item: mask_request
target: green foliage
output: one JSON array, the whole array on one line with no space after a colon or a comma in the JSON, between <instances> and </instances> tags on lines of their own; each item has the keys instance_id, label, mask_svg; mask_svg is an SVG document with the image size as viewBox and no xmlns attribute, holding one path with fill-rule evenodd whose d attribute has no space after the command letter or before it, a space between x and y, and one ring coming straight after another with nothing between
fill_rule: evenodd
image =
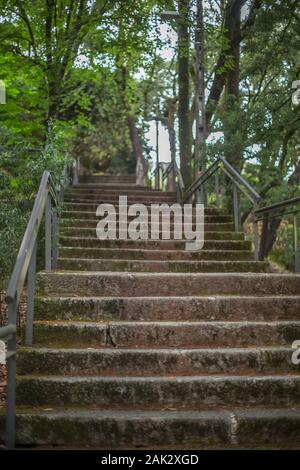
<instances>
[{"instance_id":1,"label":"green foliage","mask_svg":"<svg viewBox=\"0 0 300 470\"><path fill-rule=\"evenodd\" d=\"M31 206L32 205L26 202L24 203L20 202L19 204L1 201L0 208L0 283L0 287L4 282L4 281L11 272L16 259L19 248L29 217Z\"/></svg>"},{"instance_id":2,"label":"green foliage","mask_svg":"<svg viewBox=\"0 0 300 470\"><path fill-rule=\"evenodd\" d=\"M0 277L8 274L11 270L43 171L49 170L56 184L60 183L64 167L70 162L66 150L74 157L80 156L83 167L92 170L123 172L134 172L136 162L131 143L128 125L128 115L132 114L141 130L140 139L145 152L149 152L144 135L148 125L141 126L141 118L147 116L144 88L151 78L152 65L156 58L156 50L162 43L159 35L158 12L173 5L171 1L158 0L117 2L108 0L47 2L43 0L31 1L0 0L0 77L6 84L7 104L0 107L0 267Z\"/></svg>"},{"instance_id":3,"label":"green foliage","mask_svg":"<svg viewBox=\"0 0 300 470\"><path fill-rule=\"evenodd\" d=\"M272 261L282 266L285 266L289 271L294 272L294 254L293 231L293 222L290 217L286 216L283 220L278 230L277 237L276 241L269 256L270 261Z\"/></svg>"},{"instance_id":4,"label":"green foliage","mask_svg":"<svg viewBox=\"0 0 300 470\"><path fill-rule=\"evenodd\" d=\"M71 162L53 126L49 128L45 147L32 147L21 137L15 137L13 133L4 126L0 124L0 244L0 279L6 277L12 270L16 257L30 214L43 172L49 170L56 185L63 183L64 168Z\"/></svg>"}]
</instances>

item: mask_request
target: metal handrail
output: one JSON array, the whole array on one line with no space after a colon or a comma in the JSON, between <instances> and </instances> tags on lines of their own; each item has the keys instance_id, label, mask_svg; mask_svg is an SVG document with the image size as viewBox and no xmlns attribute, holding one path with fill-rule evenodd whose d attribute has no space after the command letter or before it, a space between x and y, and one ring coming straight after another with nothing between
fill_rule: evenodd
<instances>
[{"instance_id":1,"label":"metal handrail","mask_svg":"<svg viewBox=\"0 0 300 470\"><path fill-rule=\"evenodd\" d=\"M300 207L294 210L286 208L300 204L300 197L296 197L288 200L279 202L265 207L258 207L262 200L259 194L224 157L219 156L185 191L181 175L182 184L179 190L178 177L176 187L177 193L181 193L178 200L183 203L187 201L191 201L194 195L196 196L196 201L204 203L205 199L205 193L204 184L213 176L215 176L215 181L216 207L220 208L220 193L219 170L233 182L233 206L235 231L238 232L241 226L239 203L238 190L242 192L252 204L251 219L253 226L255 260L263 260L262 251L265 241L266 225L270 219L284 215L290 214L294 215L293 231L295 266L295 271L300 272L299 233L299 228L298 215L300 211ZM261 238L259 237L258 222L263 220L265 225L263 228ZM175 161L175 171L180 173Z\"/></svg>"},{"instance_id":2,"label":"metal handrail","mask_svg":"<svg viewBox=\"0 0 300 470\"><path fill-rule=\"evenodd\" d=\"M184 197L185 201L192 197L195 192L199 190L204 183L209 179L220 169L229 177L238 188L253 204L257 204L261 199L261 197L256 191L238 172L224 157L220 156L216 160L212 165L193 182L187 190Z\"/></svg>"},{"instance_id":3,"label":"metal handrail","mask_svg":"<svg viewBox=\"0 0 300 470\"><path fill-rule=\"evenodd\" d=\"M219 164L219 159L218 159L190 185L186 191L184 195L184 202L190 199L196 191L200 190L201 186L217 171L218 171L220 165Z\"/></svg>"},{"instance_id":4,"label":"metal handrail","mask_svg":"<svg viewBox=\"0 0 300 470\"><path fill-rule=\"evenodd\" d=\"M300 265L299 242L299 222L298 215L300 212L300 196L293 198L276 203L256 209L254 212L255 217L257 222L263 219L263 227L261 241L261 252L264 253L264 249L266 241L266 234L268 229L268 225L270 220L276 218L281 217L285 215L293 214L293 234L294 256L294 262L295 272L298 273L300 272ZM299 205L299 207L293 210L287 209L297 205Z\"/></svg>"},{"instance_id":5,"label":"metal handrail","mask_svg":"<svg viewBox=\"0 0 300 470\"><path fill-rule=\"evenodd\" d=\"M298 204L300 204L300 196L290 199L284 201L260 208L255 210L255 215L259 217L261 220L261 215L263 214L272 212L278 209L284 208ZM283 211L285 212L280 212L280 215L283 215L287 212ZM300 207L299 210L300 212Z\"/></svg>"},{"instance_id":6,"label":"metal handrail","mask_svg":"<svg viewBox=\"0 0 300 470\"><path fill-rule=\"evenodd\" d=\"M175 173L177 177L178 181L178 185L181 192L184 193L185 189L185 187L181 171L178 166L176 160L174 163Z\"/></svg>"},{"instance_id":7,"label":"metal handrail","mask_svg":"<svg viewBox=\"0 0 300 470\"><path fill-rule=\"evenodd\" d=\"M171 171L173 167L173 163L171 162L170 162L166 169L163 171L162 176L163 181L167 178Z\"/></svg>"},{"instance_id":8,"label":"metal handrail","mask_svg":"<svg viewBox=\"0 0 300 470\"><path fill-rule=\"evenodd\" d=\"M56 212L52 210L52 205L58 208L60 201L56 189L49 172L44 171L39 188L31 214L19 251L17 258L7 289L5 299L8 305L8 324L0 329L0 337L7 340L7 396L5 441L7 449L13 449L15 445L15 424L16 380L17 313L21 294L27 277L28 298L25 337L25 346L32 346L33 322L34 312L35 279L36 267L37 235L45 212L45 269L49 271L56 266L58 251L58 231L57 216Z\"/></svg>"},{"instance_id":9,"label":"metal handrail","mask_svg":"<svg viewBox=\"0 0 300 470\"><path fill-rule=\"evenodd\" d=\"M249 200L253 202L253 204L257 204L261 201L261 197L257 192L238 172L224 157L220 156L219 159L223 164L224 166L231 174L232 179L239 188L245 195Z\"/></svg>"},{"instance_id":10,"label":"metal handrail","mask_svg":"<svg viewBox=\"0 0 300 470\"><path fill-rule=\"evenodd\" d=\"M0 339L3 340L3 339L5 340L7 339L16 333L16 326L14 325L7 325L3 327L0 327Z\"/></svg>"},{"instance_id":11,"label":"metal handrail","mask_svg":"<svg viewBox=\"0 0 300 470\"><path fill-rule=\"evenodd\" d=\"M213 176L215 176L216 196L216 205L218 209L220 206L220 193L219 170L220 170L233 182L233 198L234 220L235 231L239 233L241 225L239 203L238 190L244 194L253 205L252 215L254 239L255 259L258 260L259 256L259 237L257 220L254 216L254 210L257 209L258 205L261 200L261 197L258 193L223 156L219 156L203 173L185 190L182 176L175 161L175 170L177 177L177 181L176 190L179 195L178 200L183 203L188 201L191 202L194 195L196 196L196 201L203 204L205 200L205 183Z\"/></svg>"},{"instance_id":12,"label":"metal handrail","mask_svg":"<svg viewBox=\"0 0 300 470\"><path fill-rule=\"evenodd\" d=\"M238 190L242 192L253 205L252 216L254 240L254 246L255 260L259 260L259 241L258 224L254 215L254 211L261 200L261 196L257 192L240 174L224 157L219 156L211 165L208 169L201 174L190 186L185 193L183 198L184 202L192 199L193 195L196 195L197 202L204 203L205 199L205 183L213 176L215 176L215 182L216 204L218 209L220 206L220 196L219 169L233 182L233 201L234 223L235 231L239 232L241 228L241 219L240 214Z\"/></svg>"},{"instance_id":13,"label":"metal handrail","mask_svg":"<svg viewBox=\"0 0 300 470\"><path fill-rule=\"evenodd\" d=\"M156 182L155 188L159 190L161 185L163 190L163 185L164 181L168 178L172 171L172 191L176 189L177 197L177 201L182 203L185 188L182 175L180 170L177 164L176 160L167 164L166 162L160 162L155 168L152 174L153 177L155 177L155 184ZM164 169L165 165L167 167ZM161 175L159 174L161 170Z\"/></svg>"},{"instance_id":14,"label":"metal handrail","mask_svg":"<svg viewBox=\"0 0 300 470\"><path fill-rule=\"evenodd\" d=\"M24 284L37 236L38 231L43 215L47 201L48 195L50 196L56 207L58 207L59 198L49 172L44 171L40 185L26 230L20 247L16 262L7 289L5 299L8 304L12 303L16 299L18 299ZM48 235L47 231L46 229L46 235Z\"/></svg>"}]
</instances>

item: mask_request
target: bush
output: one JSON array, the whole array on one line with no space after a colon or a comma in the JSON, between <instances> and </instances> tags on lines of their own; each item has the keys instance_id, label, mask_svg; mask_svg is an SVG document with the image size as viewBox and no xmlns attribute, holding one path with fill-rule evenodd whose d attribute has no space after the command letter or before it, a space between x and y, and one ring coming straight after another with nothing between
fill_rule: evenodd
<instances>
[{"instance_id":1,"label":"bush","mask_svg":"<svg viewBox=\"0 0 300 470\"><path fill-rule=\"evenodd\" d=\"M277 238L275 243L271 251L269 256L270 260L276 263L285 267L290 271L294 271L294 255L293 232L293 225L292 221L287 219L283 219L278 230L277 234Z\"/></svg>"},{"instance_id":2,"label":"bush","mask_svg":"<svg viewBox=\"0 0 300 470\"><path fill-rule=\"evenodd\" d=\"M65 182L64 170L66 166L70 164L71 160L66 151L63 143L55 129L55 126L50 126L45 146L37 145L33 146L17 138L6 128L0 125L0 250L0 284L11 273L30 214L43 172L48 170L57 186Z\"/></svg>"}]
</instances>

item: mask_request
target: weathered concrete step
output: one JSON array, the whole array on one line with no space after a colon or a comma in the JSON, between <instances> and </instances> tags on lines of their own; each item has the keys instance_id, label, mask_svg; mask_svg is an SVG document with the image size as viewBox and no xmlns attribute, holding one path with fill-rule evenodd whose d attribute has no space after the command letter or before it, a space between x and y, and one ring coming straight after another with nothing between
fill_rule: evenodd
<instances>
[{"instance_id":1,"label":"weathered concrete step","mask_svg":"<svg viewBox=\"0 0 300 470\"><path fill-rule=\"evenodd\" d=\"M96 231L97 225L100 219L92 221L85 219L77 220L79 219L63 219L61 226L61 233L73 236L96 236ZM230 223L205 223L204 228L204 232L234 232L234 225ZM152 231L158 230L160 235L167 234L166 227L162 223L156 224L154 223L148 226L149 239ZM170 233L174 238L174 231L184 235L184 225L179 225L172 222L170 225ZM117 234L122 233L128 233L128 223L117 224ZM194 222L189 228L194 231L198 228Z\"/></svg>"},{"instance_id":2,"label":"weathered concrete step","mask_svg":"<svg viewBox=\"0 0 300 470\"><path fill-rule=\"evenodd\" d=\"M98 203L64 203L62 215L63 218L83 218L93 220L95 220L96 216L96 212L98 207L101 201ZM214 214L209 212L205 214L205 222L220 223L232 223L232 216L227 214ZM144 204L148 208L149 216L149 221L151 220L150 205L148 204ZM192 220L196 220L194 216L196 213L194 208L192 213ZM119 217L118 206L116 206L116 210L117 220ZM136 215L128 216L128 220L136 218ZM173 221L173 213L171 213L170 220ZM190 220L191 218L186 215L186 220Z\"/></svg>"},{"instance_id":3,"label":"weathered concrete step","mask_svg":"<svg viewBox=\"0 0 300 470\"><path fill-rule=\"evenodd\" d=\"M123 181L124 180L131 180L135 181L136 179L136 175L134 174L129 175L127 174L91 174L89 175L80 175L79 178L81 180L90 180L88 179L97 180L106 180L110 181L117 180Z\"/></svg>"},{"instance_id":4,"label":"weathered concrete step","mask_svg":"<svg viewBox=\"0 0 300 470\"><path fill-rule=\"evenodd\" d=\"M96 211L88 211L82 210L84 211L70 210L63 210L62 213L62 218L66 218L70 219L75 218L95 220L96 216ZM204 211L205 215L216 216L230 216L232 222L232 217L221 209L209 208L205 208ZM147 207L151 207L150 206L146 204ZM171 219L172 217L172 212L171 214ZM187 219L189 218L186 215ZM117 215L118 217L118 212Z\"/></svg>"},{"instance_id":5,"label":"weathered concrete step","mask_svg":"<svg viewBox=\"0 0 300 470\"><path fill-rule=\"evenodd\" d=\"M115 297L111 298L91 297L49 297L35 298L35 318L42 320L68 320L101 321L105 320L112 321L229 321L261 322L266 321L291 321L300 320L300 296L290 296L276 295L257 297L255 291L253 296L234 296L184 297L128 297L121 298ZM294 336L294 326L286 337L287 344L291 343Z\"/></svg>"},{"instance_id":6,"label":"weathered concrete step","mask_svg":"<svg viewBox=\"0 0 300 470\"><path fill-rule=\"evenodd\" d=\"M47 405L65 406L81 405L111 407L130 407L152 409L171 406L181 409L200 409L204 407L218 406L268 405L273 402L276 406L285 405L299 405L300 375L274 375L233 376L229 375L164 377L84 377L76 376L72 377L54 376L18 376L17 381L17 405L34 406Z\"/></svg>"},{"instance_id":7,"label":"weathered concrete step","mask_svg":"<svg viewBox=\"0 0 300 470\"><path fill-rule=\"evenodd\" d=\"M126 349L46 349L26 348L18 350L17 369L18 375L34 374L41 375L56 375L58 368L61 375L70 376L77 374L82 376L95 375L108 376L112 375L125 376L161 376L212 374L245 374L275 373L299 370L299 366L291 365L292 350L287 348L227 349L180 349L176 350L164 349L146 349L142 350Z\"/></svg>"},{"instance_id":8,"label":"weathered concrete step","mask_svg":"<svg viewBox=\"0 0 300 470\"><path fill-rule=\"evenodd\" d=\"M244 233L240 232L220 231L209 231L210 226L207 227L208 230L204 230L204 236L205 240L227 240L231 241L238 240L244 240ZM89 239L96 238L96 229L91 228L71 227L61 227L61 236L68 237L87 238ZM159 231L157 236L164 237L164 239L168 240L175 236L173 232L170 229L170 233L165 231ZM123 230L121 229L120 231L116 230L116 239L124 239L125 237L129 238L128 231L127 229ZM182 238L185 242L186 238L185 233L183 233ZM151 234L149 230L148 235L150 241L151 239Z\"/></svg>"},{"instance_id":9,"label":"weathered concrete step","mask_svg":"<svg viewBox=\"0 0 300 470\"><path fill-rule=\"evenodd\" d=\"M129 411L108 409L104 410L77 408L57 409L47 410L40 408L25 411L18 408L16 418L17 442L18 446L56 446L80 448L85 447L111 449L145 448L158 449L164 448L179 449L185 447L190 449L225 448L234 448L239 447L253 449L261 447L299 449L300 445L300 408L272 408L233 408L197 411L167 410L165 408L158 411L134 410Z\"/></svg>"},{"instance_id":10,"label":"weathered concrete step","mask_svg":"<svg viewBox=\"0 0 300 470\"><path fill-rule=\"evenodd\" d=\"M61 235L65 237L69 237L86 238L91 239L96 238L96 230L91 228L69 227L61 227ZM217 231L212 232L208 231L205 231L204 236L205 240L227 240L231 241L238 240L244 240L245 235L241 232ZM129 238L127 234L127 230L119 232L116 233L117 237L123 237L127 236ZM168 241L170 235L173 235L166 232L160 232L159 235L162 236L166 236ZM150 240L150 233L149 238Z\"/></svg>"},{"instance_id":11,"label":"weathered concrete step","mask_svg":"<svg viewBox=\"0 0 300 470\"><path fill-rule=\"evenodd\" d=\"M98 196L87 196L83 197L79 195L66 195L64 199L64 203L89 204L98 204L105 203L112 204L118 207L119 203L119 198L114 195L107 194L103 194ZM149 194L141 194L140 196L128 194L127 199L128 204L143 204L147 205L152 204L162 204L166 203L171 205L176 203L176 199L172 196L161 196L153 195Z\"/></svg>"},{"instance_id":12,"label":"weathered concrete step","mask_svg":"<svg viewBox=\"0 0 300 470\"><path fill-rule=\"evenodd\" d=\"M78 296L123 297L172 296L186 296L187 292L190 296L228 294L249 295L272 295L280 293L282 295L298 295L300 291L300 275L265 274L253 273L224 273L220 274L214 273L134 273L84 272L58 272L41 272L37 274L37 294L44 295L49 295L53 294L57 296L63 294L67 296L73 294Z\"/></svg>"},{"instance_id":13,"label":"weathered concrete step","mask_svg":"<svg viewBox=\"0 0 300 470\"><path fill-rule=\"evenodd\" d=\"M92 258L97 259L129 259L152 260L188 260L192 261L199 260L237 260L241 261L244 260L249 261L253 260L253 255L250 251L224 250L202 250L198 252L190 252L183 250L148 250L108 248L93 248L71 247L60 247L59 253L61 258L77 258L82 257L86 259Z\"/></svg>"},{"instance_id":14,"label":"weathered concrete step","mask_svg":"<svg viewBox=\"0 0 300 470\"><path fill-rule=\"evenodd\" d=\"M101 204L110 204L114 205L116 210L118 209L119 205L119 199L115 197L109 196L101 196L97 198L88 198L74 197L66 196L64 200L64 204L76 204L81 205L85 204L92 205L96 204L98 206ZM135 196L131 197L129 195L127 201L128 203L128 207L135 204L141 204L147 207L151 207L151 204L159 204L159 205L163 204L172 205L176 202L174 199L175 198L146 196L140 197Z\"/></svg>"},{"instance_id":15,"label":"weathered concrete step","mask_svg":"<svg viewBox=\"0 0 300 470\"><path fill-rule=\"evenodd\" d=\"M103 190L116 191L120 190L125 191L140 191L138 190L144 191L146 190L151 192L151 188L147 188L143 186L139 186L132 182L111 182L111 183L103 181L104 182L88 183L79 183L71 188L75 190L81 190L86 191L90 190L99 191Z\"/></svg>"},{"instance_id":16,"label":"weathered concrete step","mask_svg":"<svg viewBox=\"0 0 300 470\"><path fill-rule=\"evenodd\" d=\"M141 240L134 241L132 240L99 240L98 238L84 237L72 237L60 236L60 242L61 246L74 247L103 248L122 249L136 249L143 250L141 249L162 250L185 250L185 241L163 240L156 241L150 240L145 241ZM204 247L205 250L228 250L247 251L251 250L252 245L251 241L241 240L205 240Z\"/></svg>"},{"instance_id":17,"label":"weathered concrete step","mask_svg":"<svg viewBox=\"0 0 300 470\"><path fill-rule=\"evenodd\" d=\"M84 184L85 183L104 182L109 184L110 183L121 182L119 183L126 182L135 183L136 181L136 175L83 175L79 176L79 182Z\"/></svg>"},{"instance_id":18,"label":"weathered concrete step","mask_svg":"<svg viewBox=\"0 0 300 470\"><path fill-rule=\"evenodd\" d=\"M143 197L150 198L163 198L171 199L175 202L177 201L177 197L176 193L172 192L164 192L152 190L140 190L142 189L135 190L131 189L129 190L125 190L121 188L112 190L108 188L98 189L94 189L91 188L87 189L66 190L64 194L66 197L87 199L88 201L95 199L99 200L103 197L109 197L117 200L121 196L129 196L132 198L136 197L139 198Z\"/></svg>"},{"instance_id":19,"label":"weathered concrete step","mask_svg":"<svg viewBox=\"0 0 300 470\"><path fill-rule=\"evenodd\" d=\"M65 218L61 219L61 225L62 229L65 227L76 227L91 228L96 229L98 223L101 219L96 217L93 219L78 219L74 218L68 219ZM234 223L225 223L221 222L213 223L209 222L205 224L205 229L212 232L217 231L225 231L234 232ZM176 223L175 225L173 220L170 224L170 229L173 230L175 226L177 229L181 226ZM161 228L163 224L161 220L158 224L153 222L152 227L157 228L157 227ZM193 230L196 228L196 221L191 223ZM125 229L127 226L127 222L126 224L121 223L122 228L125 224ZM119 226L119 220L118 223Z\"/></svg>"},{"instance_id":20,"label":"weathered concrete step","mask_svg":"<svg viewBox=\"0 0 300 470\"><path fill-rule=\"evenodd\" d=\"M104 259L63 258L62 258L58 258L57 267L62 270L89 271L101 271L140 272L160 272L179 273L183 272L187 273L202 272L226 273L235 272L258 272L256 273L268 272L269 268L268 262L248 261L225 261L227 260L217 261L213 260L207 261L177 261L145 260L137 260L115 259L108 260Z\"/></svg>"},{"instance_id":21,"label":"weathered concrete step","mask_svg":"<svg viewBox=\"0 0 300 470\"><path fill-rule=\"evenodd\" d=\"M114 321L98 323L88 322L39 321L35 323L34 338L35 344L59 347L77 347L82 346L120 348L151 348L188 348L231 347L243 347L285 345L291 347L292 343L300 337L300 322L295 321L279 322L213 322L202 322L188 321L168 322L164 321L156 322L120 322ZM290 349L290 363L292 353Z\"/></svg>"},{"instance_id":22,"label":"weathered concrete step","mask_svg":"<svg viewBox=\"0 0 300 470\"><path fill-rule=\"evenodd\" d=\"M63 208L62 217L70 218L75 216L77 218L90 219L95 220L96 216L96 211L101 201L98 203L80 203L68 202L64 203ZM205 220L208 222L232 222L232 215L228 214L216 213L210 212L204 212L205 216ZM151 203L146 203L148 204L144 204L148 210L149 216L149 221L151 214ZM119 217L119 204L117 203L115 207L117 218ZM192 218L194 221L196 212L195 208L193 208L191 214L192 212ZM128 215L128 219L137 217L135 215ZM185 215L186 220L190 220L189 214ZM171 212L170 220L173 221L173 212ZM120 206L123 211L123 207ZM128 206L127 208L127 214L128 212ZM111 204L114 202L110 202Z\"/></svg>"},{"instance_id":23,"label":"weathered concrete step","mask_svg":"<svg viewBox=\"0 0 300 470\"><path fill-rule=\"evenodd\" d=\"M133 192L140 191L149 193L166 194L171 194L175 195L177 191L163 191L159 189L152 188L149 186L143 186L136 184L132 184L132 182L127 183L121 182L110 182L105 181L92 184L94 183L79 183L73 186L69 186L65 191L67 193L78 192L83 191L81 192L86 192L90 190L96 192L101 190L114 191L124 191L124 186L130 188ZM98 188L101 187L101 189Z\"/></svg>"}]
</instances>

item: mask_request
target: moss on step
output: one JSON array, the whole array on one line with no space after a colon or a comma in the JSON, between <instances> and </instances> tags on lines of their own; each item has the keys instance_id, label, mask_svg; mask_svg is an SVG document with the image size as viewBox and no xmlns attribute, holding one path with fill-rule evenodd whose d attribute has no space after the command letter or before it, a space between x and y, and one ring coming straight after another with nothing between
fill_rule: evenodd
<instances>
[{"instance_id":1,"label":"moss on step","mask_svg":"<svg viewBox=\"0 0 300 470\"><path fill-rule=\"evenodd\" d=\"M244 272L267 272L269 268L268 262L240 261L161 261L151 260L147 261L143 260L108 260L86 259L58 258L58 269L81 271L87 271L142 272L158 272L191 273L209 273L213 272L217 273Z\"/></svg>"}]
</instances>

